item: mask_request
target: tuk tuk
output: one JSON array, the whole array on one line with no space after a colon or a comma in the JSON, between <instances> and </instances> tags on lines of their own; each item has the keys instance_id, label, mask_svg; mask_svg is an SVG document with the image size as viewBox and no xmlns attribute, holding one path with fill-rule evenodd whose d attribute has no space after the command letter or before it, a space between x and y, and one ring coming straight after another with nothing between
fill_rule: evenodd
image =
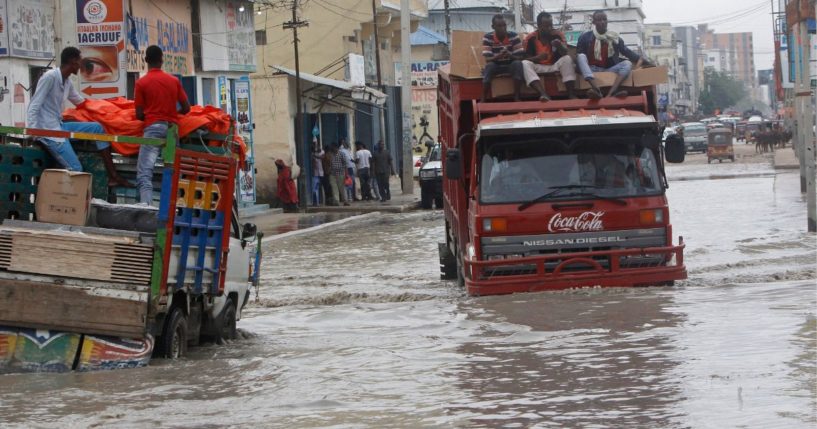
<instances>
[{"instance_id":1,"label":"tuk tuk","mask_svg":"<svg viewBox=\"0 0 817 429\"><path fill-rule=\"evenodd\" d=\"M730 159L733 163L735 159L734 154L732 132L730 129L721 127L722 128L714 128L709 130L707 136L707 159L710 164L715 158L720 162L725 159Z\"/></svg>"}]
</instances>

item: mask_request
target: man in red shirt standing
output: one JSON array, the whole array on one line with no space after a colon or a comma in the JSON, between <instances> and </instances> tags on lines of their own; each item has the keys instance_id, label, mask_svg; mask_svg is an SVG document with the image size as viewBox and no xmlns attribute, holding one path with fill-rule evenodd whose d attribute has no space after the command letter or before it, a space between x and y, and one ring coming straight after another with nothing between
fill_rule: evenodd
<instances>
[{"instance_id":1,"label":"man in red shirt standing","mask_svg":"<svg viewBox=\"0 0 817 429\"><path fill-rule=\"evenodd\" d=\"M546 12L540 12L537 17L537 31L532 33L525 39L524 48L526 53L525 58L522 62L522 67L525 83L529 86L537 90L540 96L540 101L546 101L550 99L545 90L538 75L540 73L552 73L558 71L567 90L568 98L575 98L574 91L576 76L575 65L572 59L567 53L566 44L564 34L554 29L551 15ZM516 90L516 99L520 98Z\"/></svg>"},{"instance_id":2,"label":"man in red shirt standing","mask_svg":"<svg viewBox=\"0 0 817 429\"><path fill-rule=\"evenodd\" d=\"M152 45L146 49L145 60L148 65L148 73L136 81L134 94L136 114L137 119L144 121L143 137L160 138L166 138L169 125L178 123L178 115L190 112L190 104L179 80L161 69L163 62L163 52L158 46ZM140 145L137 166L137 185L140 195L140 203L152 205L153 175L153 169L161 148L157 146Z\"/></svg>"}]
</instances>

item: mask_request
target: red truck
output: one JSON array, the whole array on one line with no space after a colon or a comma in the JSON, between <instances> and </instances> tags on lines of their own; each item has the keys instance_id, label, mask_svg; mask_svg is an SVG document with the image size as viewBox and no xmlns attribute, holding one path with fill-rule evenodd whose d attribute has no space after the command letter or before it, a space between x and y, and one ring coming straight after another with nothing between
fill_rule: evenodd
<instances>
[{"instance_id":1,"label":"red truck","mask_svg":"<svg viewBox=\"0 0 817 429\"><path fill-rule=\"evenodd\" d=\"M664 149L661 142L662 130L656 119L656 95L654 87L628 87L629 96L597 100L557 99L544 103L538 101L480 102L481 80L453 77L445 67L439 71L438 104L444 180L445 242L439 245L442 278L457 278L470 295L489 295L593 286L638 286L671 284L687 276L683 260L683 237L674 246L666 190L668 186L663 162L683 162L683 142L672 138ZM554 80L545 87L556 88Z\"/></svg>"}]
</instances>

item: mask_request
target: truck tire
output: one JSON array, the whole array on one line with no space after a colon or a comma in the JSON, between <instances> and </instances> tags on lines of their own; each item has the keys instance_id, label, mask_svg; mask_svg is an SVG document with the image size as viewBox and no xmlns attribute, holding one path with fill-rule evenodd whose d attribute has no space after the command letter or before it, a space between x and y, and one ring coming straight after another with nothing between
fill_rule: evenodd
<instances>
[{"instance_id":1,"label":"truck tire","mask_svg":"<svg viewBox=\"0 0 817 429\"><path fill-rule=\"evenodd\" d=\"M182 310L178 307L173 309L166 321L162 336L159 341L161 348L161 356L170 359L176 359L186 356L188 335L187 322L186 318Z\"/></svg>"},{"instance_id":2,"label":"truck tire","mask_svg":"<svg viewBox=\"0 0 817 429\"><path fill-rule=\"evenodd\" d=\"M447 243L438 243L438 249L440 268L440 276L442 280L452 280L457 278L457 264L454 256L446 244Z\"/></svg>"},{"instance_id":3,"label":"truck tire","mask_svg":"<svg viewBox=\"0 0 817 429\"><path fill-rule=\"evenodd\" d=\"M440 210L443 209L443 197L441 196L436 196L434 199L434 204L436 209Z\"/></svg>"},{"instance_id":4,"label":"truck tire","mask_svg":"<svg viewBox=\"0 0 817 429\"><path fill-rule=\"evenodd\" d=\"M420 204L421 208L426 210L432 208L432 204L433 200L431 194L430 196L430 192L425 190L425 188L421 186L421 200Z\"/></svg>"},{"instance_id":5,"label":"truck tire","mask_svg":"<svg viewBox=\"0 0 817 429\"><path fill-rule=\"evenodd\" d=\"M228 298L221 316L218 322L218 332L217 334L219 342L223 342L223 340L234 340L237 336L237 315L236 306L232 298Z\"/></svg>"}]
</instances>

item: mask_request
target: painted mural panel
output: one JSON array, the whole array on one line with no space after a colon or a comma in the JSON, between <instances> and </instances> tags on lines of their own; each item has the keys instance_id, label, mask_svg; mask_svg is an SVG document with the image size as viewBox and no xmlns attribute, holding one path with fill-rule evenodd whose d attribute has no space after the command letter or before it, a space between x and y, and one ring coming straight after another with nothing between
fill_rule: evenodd
<instances>
[{"instance_id":1,"label":"painted mural panel","mask_svg":"<svg viewBox=\"0 0 817 429\"><path fill-rule=\"evenodd\" d=\"M8 24L7 6L5 2L0 1L0 56L7 56L9 53L9 49Z\"/></svg>"},{"instance_id":2,"label":"painted mural panel","mask_svg":"<svg viewBox=\"0 0 817 429\"><path fill-rule=\"evenodd\" d=\"M127 17L127 71L132 72L147 72L147 65L144 61L145 49L150 45L157 45L164 51L164 59L163 70L172 74L187 76L193 74L193 63L190 4L189 0L132 0L130 12Z\"/></svg>"},{"instance_id":3,"label":"painted mural panel","mask_svg":"<svg viewBox=\"0 0 817 429\"><path fill-rule=\"evenodd\" d=\"M7 7L9 30L10 55L17 57L43 59L50 59L55 57L54 0L7 0Z\"/></svg>"}]
</instances>

